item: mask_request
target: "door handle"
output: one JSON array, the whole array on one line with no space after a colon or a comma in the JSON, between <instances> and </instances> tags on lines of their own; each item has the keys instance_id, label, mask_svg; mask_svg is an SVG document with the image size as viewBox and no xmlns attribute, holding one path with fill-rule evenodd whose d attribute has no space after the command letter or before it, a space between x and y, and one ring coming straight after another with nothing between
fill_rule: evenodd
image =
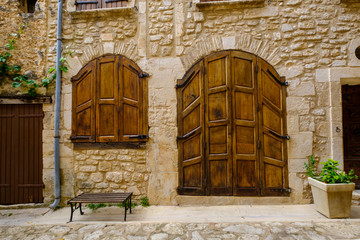
<instances>
[{"instance_id":1,"label":"door handle","mask_svg":"<svg viewBox=\"0 0 360 240\"><path fill-rule=\"evenodd\" d=\"M290 136L288 135L280 135L275 132L271 130L269 130L270 133L275 136L279 138L289 140L290 138Z\"/></svg>"}]
</instances>

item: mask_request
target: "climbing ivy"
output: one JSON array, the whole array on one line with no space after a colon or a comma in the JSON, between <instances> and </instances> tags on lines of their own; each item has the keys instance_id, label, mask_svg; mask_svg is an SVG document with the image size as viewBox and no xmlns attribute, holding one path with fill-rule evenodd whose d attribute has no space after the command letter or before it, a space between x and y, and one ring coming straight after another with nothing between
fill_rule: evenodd
<instances>
[{"instance_id":1,"label":"climbing ivy","mask_svg":"<svg viewBox=\"0 0 360 240\"><path fill-rule=\"evenodd\" d=\"M21 66L17 65L12 65L8 62L13 56L10 52L15 49L15 44L17 39L19 39L24 29L29 25L25 24L19 28L17 33L10 34L12 37L7 44L2 48L6 49L0 55L0 84L7 78L12 80L12 87L17 88L22 87L27 90L27 94L33 97L37 95L36 91L39 87L43 87L47 88L51 83L55 81L56 77L56 67L54 66L50 67L47 72L44 78L39 81L34 79L30 79L28 75L21 73ZM59 70L64 72L68 71L66 60L68 56L72 56L72 52L69 50L70 46L67 46L60 59L60 63Z\"/></svg>"}]
</instances>

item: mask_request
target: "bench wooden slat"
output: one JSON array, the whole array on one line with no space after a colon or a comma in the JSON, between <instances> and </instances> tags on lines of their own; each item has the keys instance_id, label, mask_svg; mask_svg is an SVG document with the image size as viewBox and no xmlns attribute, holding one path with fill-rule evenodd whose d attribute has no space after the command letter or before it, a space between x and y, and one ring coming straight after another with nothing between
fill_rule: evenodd
<instances>
[{"instance_id":1,"label":"bench wooden slat","mask_svg":"<svg viewBox=\"0 0 360 240\"><path fill-rule=\"evenodd\" d=\"M130 210L130 214L131 212L131 197L133 193L131 192L129 193L85 193L81 194L70 200L67 203L71 205L71 210L70 223L72 220L73 212L77 209L76 206L77 202L79 205L81 215L82 214L81 205L83 203L123 203L125 207L125 212L124 221L126 221L126 216L127 206ZM73 204L75 204L75 210L73 210Z\"/></svg>"}]
</instances>

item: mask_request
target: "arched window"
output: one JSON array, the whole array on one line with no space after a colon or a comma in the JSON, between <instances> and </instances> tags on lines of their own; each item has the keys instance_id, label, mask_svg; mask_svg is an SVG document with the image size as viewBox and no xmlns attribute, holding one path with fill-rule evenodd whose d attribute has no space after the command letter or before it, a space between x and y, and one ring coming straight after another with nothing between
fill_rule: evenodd
<instances>
[{"instance_id":1,"label":"arched window","mask_svg":"<svg viewBox=\"0 0 360 240\"><path fill-rule=\"evenodd\" d=\"M74 142L136 142L147 141L148 137L147 114L147 83L145 79L148 75L140 70L138 66L130 60L121 56L108 55L96 59L90 62L80 70L78 74L72 78L73 86L72 117L72 133L71 140Z\"/></svg>"}]
</instances>

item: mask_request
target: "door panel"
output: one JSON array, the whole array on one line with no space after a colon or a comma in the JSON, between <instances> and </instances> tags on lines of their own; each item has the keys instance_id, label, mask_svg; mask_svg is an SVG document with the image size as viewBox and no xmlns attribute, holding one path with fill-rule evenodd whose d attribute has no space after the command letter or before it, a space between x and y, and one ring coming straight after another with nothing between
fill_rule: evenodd
<instances>
[{"instance_id":1,"label":"door panel","mask_svg":"<svg viewBox=\"0 0 360 240\"><path fill-rule=\"evenodd\" d=\"M238 51L223 51L206 57L193 67L177 85L179 136L179 179L180 183L179 194L252 196L269 195L282 195L287 194L284 190L288 187L287 176L287 166L286 143L282 136L286 135L285 94L285 87L278 83L285 80L279 78L275 70L263 60L251 54Z\"/></svg>"},{"instance_id":2,"label":"door panel","mask_svg":"<svg viewBox=\"0 0 360 240\"><path fill-rule=\"evenodd\" d=\"M232 195L232 172L231 149L231 124L231 111L230 106L231 102L231 98L229 89L231 84L230 79L230 52L222 52L205 58L205 103L206 107L205 114L205 128L206 150L207 179L208 179L206 190L208 195Z\"/></svg>"},{"instance_id":3,"label":"door panel","mask_svg":"<svg viewBox=\"0 0 360 240\"><path fill-rule=\"evenodd\" d=\"M205 188L204 139L204 120L204 114L202 110L204 105L203 92L200 90L203 89L203 62L200 62L199 64L189 71L183 79L178 82L181 87L178 88L177 95L179 105L178 110L178 120L179 124L178 128L179 162L179 193L187 194L200 195L204 194Z\"/></svg>"},{"instance_id":4,"label":"door panel","mask_svg":"<svg viewBox=\"0 0 360 240\"><path fill-rule=\"evenodd\" d=\"M260 70L258 74L259 94L258 98L259 106L259 140L264 144L260 151L260 174L262 181L262 195L272 195L276 196L289 194L285 190L288 188L287 169L286 139L283 137L287 136L286 127L285 86L280 84L283 81L272 67L262 59L259 59L259 68Z\"/></svg>"},{"instance_id":5,"label":"door panel","mask_svg":"<svg viewBox=\"0 0 360 240\"><path fill-rule=\"evenodd\" d=\"M233 109L234 115L233 130L234 128L233 145L233 150L234 154L233 158L234 172L234 195L259 195L259 183L258 178L259 168L257 158L257 138L258 132L257 128L256 107L257 95L254 71L256 63L256 58L250 54L239 52L232 52L232 65L233 87L232 93L234 97Z\"/></svg>"}]
</instances>

